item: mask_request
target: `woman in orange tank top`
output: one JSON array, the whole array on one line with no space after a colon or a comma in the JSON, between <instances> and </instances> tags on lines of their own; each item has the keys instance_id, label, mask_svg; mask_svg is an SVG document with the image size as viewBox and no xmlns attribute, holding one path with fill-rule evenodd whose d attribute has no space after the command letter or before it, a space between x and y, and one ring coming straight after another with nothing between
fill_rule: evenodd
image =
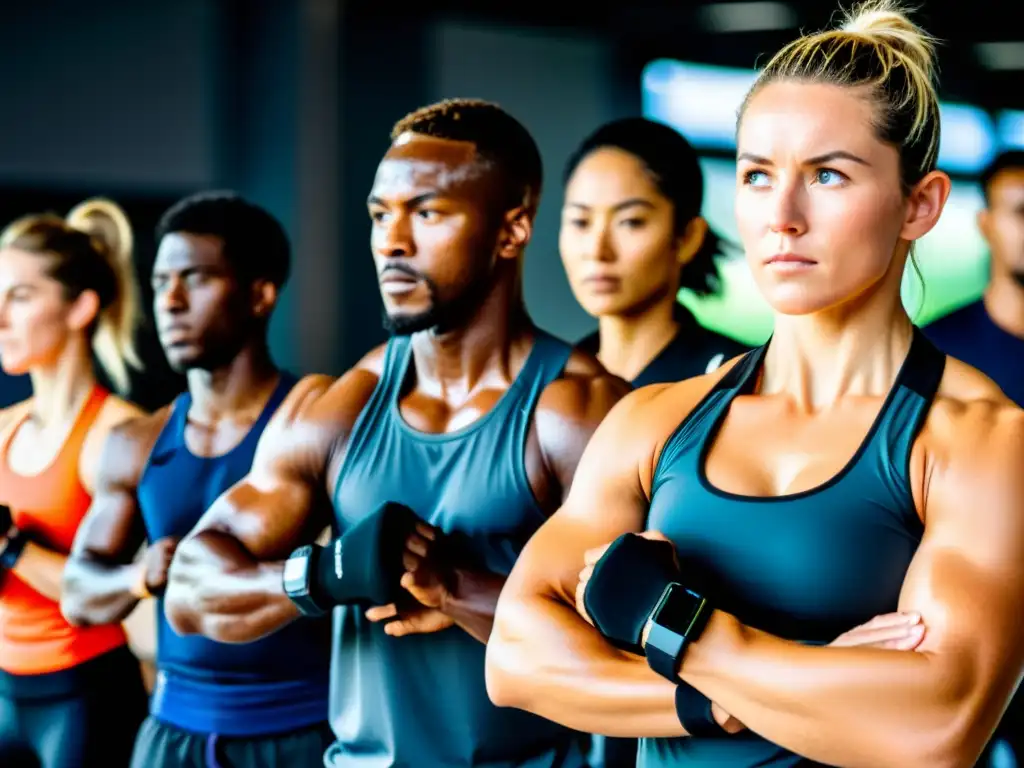
<instances>
[{"instance_id":1,"label":"woman in orange tank top","mask_svg":"<svg viewBox=\"0 0 1024 768\"><path fill-rule=\"evenodd\" d=\"M129 365L139 365L132 341L138 306L131 268L132 232L122 211L107 200L91 200L80 205L65 219L52 215L29 216L13 223L0 235L0 363L7 374L30 373L33 391L31 399L0 411L0 609L0 765L7 767L24 757L45 768L128 766L136 730L146 714L147 702L138 664L127 647L122 626L72 627L61 614L59 604L62 573L75 533L90 504L94 474L102 445L112 426L140 413L135 407L112 395L98 382L92 361L93 352L117 390L127 390Z\"/></svg>"}]
</instances>

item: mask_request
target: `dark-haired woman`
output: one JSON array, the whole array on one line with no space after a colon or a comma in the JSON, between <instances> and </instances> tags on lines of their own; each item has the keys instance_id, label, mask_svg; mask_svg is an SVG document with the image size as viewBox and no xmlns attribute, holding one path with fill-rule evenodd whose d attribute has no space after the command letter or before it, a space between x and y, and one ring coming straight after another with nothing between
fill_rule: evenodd
<instances>
[{"instance_id":1,"label":"dark-haired woman","mask_svg":"<svg viewBox=\"0 0 1024 768\"><path fill-rule=\"evenodd\" d=\"M681 287L701 296L716 293L721 283L715 259L721 254L721 241L700 214L705 184L695 151L681 134L665 125L638 117L608 123L584 140L567 165L559 249L575 298L588 313L599 319L599 331L580 342L580 347L596 355L608 370L638 386L676 381L710 372L747 349L738 342L701 326L690 312L676 300Z\"/></svg>"}]
</instances>

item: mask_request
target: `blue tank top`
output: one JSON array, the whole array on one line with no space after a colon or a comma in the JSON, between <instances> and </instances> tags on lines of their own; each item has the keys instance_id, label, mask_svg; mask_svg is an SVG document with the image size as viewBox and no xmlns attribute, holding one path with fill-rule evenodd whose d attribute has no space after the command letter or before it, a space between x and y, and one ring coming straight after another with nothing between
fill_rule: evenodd
<instances>
[{"instance_id":1,"label":"blue tank top","mask_svg":"<svg viewBox=\"0 0 1024 768\"><path fill-rule=\"evenodd\" d=\"M391 638L379 626L366 621L360 608L340 607L335 612L330 722L338 740L328 751L325 762L334 768L514 768L576 768L583 764L581 735L519 710L492 706L486 692L484 676L485 646L457 626L438 633ZM342 532L387 501L405 503L424 519L456 538L487 570L507 576L525 543L545 520L528 480L523 456L535 406L543 390L559 376L571 352L570 346L540 331L517 378L493 408L471 425L451 434L428 434L411 429L400 414L399 401L412 357L410 338L398 336L389 342L379 383L354 427L335 492L336 522Z\"/></svg>"},{"instance_id":2,"label":"blue tank top","mask_svg":"<svg viewBox=\"0 0 1024 768\"><path fill-rule=\"evenodd\" d=\"M323 722L327 719L330 654L328 621L301 619L256 642L245 644L224 644L199 636L180 636L168 625L161 600L157 612L157 680L151 703L151 714L165 723L195 732L244 737L279 733ZM260 434L297 379L284 373L254 427L236 447L220 457L196 457L185 445L185 430L191 399L186 392L175 401L169 418L155 444L138 487L137 494L149 541L188 534L214 500L249 472Z\"/></svg>"},{"instance_id":3,"label":"blue tank top","mask_svg":"<svg viewBox=\"0 0 1024 768\"><path fill-rule=\"evenodd\" d=\"M911 348L884 403L858 451L835 477L814 489L777 497L747 497L714 488L705 475L705 460L735 396L753 393L767 346L749 352L713 388L668 439L654 473L648 529L662 531L676 545L681 560L701 574L713 603L748 625L793 641L823 645L876 615L896 611L903 580L923 534L923 525L915 509L909 478L911 448L929 410L943 373L946 358L916 329ZM817 765L747 731L724 738L641 739L639 767L645 768L741 768Z\"/></svg>"}]
</instances>

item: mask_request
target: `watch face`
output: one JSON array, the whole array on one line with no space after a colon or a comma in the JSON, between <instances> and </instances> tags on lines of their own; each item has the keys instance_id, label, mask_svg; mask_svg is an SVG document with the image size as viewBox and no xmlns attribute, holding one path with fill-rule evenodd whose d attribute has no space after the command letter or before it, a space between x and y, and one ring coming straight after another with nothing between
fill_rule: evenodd
<instances>
[{"instance_id":1,"label":"watch face","mask_svg":"<svg viewBox=\"0 0 1024 768\"><path fill-rule=\"evenodd\" d=\"M308 556L294 556L285 561L283 573L283 579L285 583L291 583L304 581L309 560Z\"/></svg>"},{"instance_id":2,"label":"watch face","mask_svg":"<svg viewBox=\"0 0 1024 768\"><path fill-rule=\"evenodd\" d=\"M688 590L680 585L674 585L668 591L655 618L656 623L679 634L686 634L704 602L704 598L697 594Z\"/></svg>"}]
</instances>

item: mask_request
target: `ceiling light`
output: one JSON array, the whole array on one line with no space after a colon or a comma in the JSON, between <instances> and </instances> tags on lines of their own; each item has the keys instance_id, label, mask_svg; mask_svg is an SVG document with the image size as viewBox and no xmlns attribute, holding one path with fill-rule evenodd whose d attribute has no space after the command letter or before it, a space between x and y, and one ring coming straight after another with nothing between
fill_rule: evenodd
<instances>
[{"instance_id":1,"label":"ceiling light","mask_svg":"<svg viewBox=\"0 0 1024 768\"><path fill-rule=\"evenodd\" d=\"M797 27L798 20L796 12L787 4L779 2L729 2L703 6L698 9L698 18L701 24L706 30L718 33L727 33L787 29Z\"/></svg>"}]
</instances>

